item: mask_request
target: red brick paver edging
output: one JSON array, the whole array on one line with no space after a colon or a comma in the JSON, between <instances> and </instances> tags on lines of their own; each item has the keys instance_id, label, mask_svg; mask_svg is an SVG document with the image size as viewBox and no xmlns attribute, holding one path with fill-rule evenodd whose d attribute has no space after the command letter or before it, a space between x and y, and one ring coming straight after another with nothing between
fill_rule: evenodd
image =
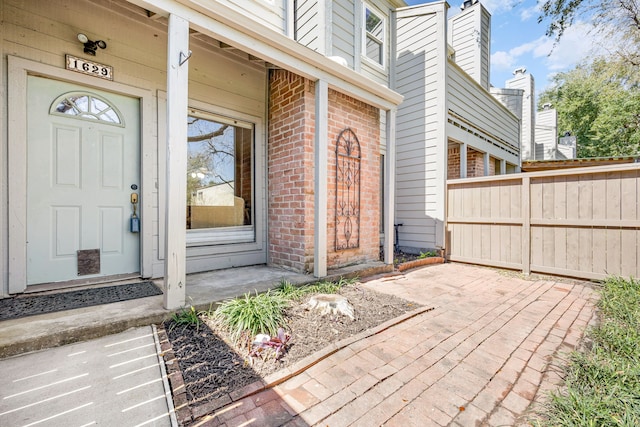
<instances>
[{"instance_id":1,"label":"red brick paver edging","mask_svg":"<svg viewBox=\"0 0 640 427\"><path fill-rule=\"evenodd\" d=\"M311 367L342 349L356 342L370 337L410 319L433 309L426 307L419 307L393 319L387 321L375 327L339 341L328 346L308 356L289 367L280 370L262 379L217 399L197 405L189 404L182 374L165 329L162 324L157 326L158 336L170 386L171 387L176 414L179 425L188 425L192 422L225 406L241 400L260 392L274 387L302 373Z\"/></svg>"},{"instance_id":2,"label":"red brick paver edging","mask_svg":"<svg viewBox=\"0 0 640 427\"><path fill-rule=\"evenodd\" d=\"M397 269L402 272L415 268L427 265L440 264L444 263L444 257L427 257L425 258L416 259L414 260L405 262L398 265Z\"/></svg>"}]
</instances>

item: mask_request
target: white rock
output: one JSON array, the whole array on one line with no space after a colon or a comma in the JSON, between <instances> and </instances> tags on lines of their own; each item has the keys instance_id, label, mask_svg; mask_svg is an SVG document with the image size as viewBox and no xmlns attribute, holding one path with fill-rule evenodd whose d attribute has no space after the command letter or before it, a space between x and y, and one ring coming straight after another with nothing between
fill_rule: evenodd
<instances>
[{"instance_id":1,"label":"white rock","mask_svg":"<svg viewBox=\"0 0 640 427\"><path fill-rule=\"evenodd\" d=\"M254 347L255 346L261 344L270 340L271 338L269 335L265 334L257 334L253 342Z\"/></svg>"}]
</instances>

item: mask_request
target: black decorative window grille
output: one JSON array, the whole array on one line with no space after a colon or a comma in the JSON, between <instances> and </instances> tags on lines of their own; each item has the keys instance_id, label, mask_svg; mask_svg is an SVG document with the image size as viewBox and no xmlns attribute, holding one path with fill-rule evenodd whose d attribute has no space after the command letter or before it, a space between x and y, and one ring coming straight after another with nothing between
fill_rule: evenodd
<instances>
[{"instance_id":1,"label":"black decorative window grille","mask_svg":"<svg viewBox=\"0 0 640 427\"><path fill-rule=\"evenodd\" d=\"M359 247L360 225L360 167L361 157L360 144L356 135L350 128L346 128L338 134L336 149L336 209L335 218L336 234L335 241L336 251L357 248Z\"/></svg>"}]
</instances>

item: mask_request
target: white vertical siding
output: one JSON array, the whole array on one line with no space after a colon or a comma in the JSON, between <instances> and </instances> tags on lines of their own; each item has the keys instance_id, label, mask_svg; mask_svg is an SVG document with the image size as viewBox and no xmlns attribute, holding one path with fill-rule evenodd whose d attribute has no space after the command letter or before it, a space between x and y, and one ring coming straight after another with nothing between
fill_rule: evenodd
<instances>
[{"instance_id":1,"label":"white vertical siding","mask_svg":"<svg viewBox=\"0 0 640 427\"><path fill-rule=\"evenodd\" d=\"M537 113L535 125L535 134L536 154L535 159L540 160L553 159L557 148L557 111L554 109L545 109Z\"/></svg>"},{"instance_id":2,"label":"white vertical siding","mask_svg":"<svg viewBox=\"0 0 640 427\"><path fill-rule=\"evenodd\" d=\"M533 76L530 74L518 73L511 79L506 82L506 88L513 89L523 89L522 117L521 126L521 156L522 160L529 160L533 158L534 129L535 117L535 90L534 92L535 85Z\"/></svg>"},{"instance_id":3,"label":"white vertical siding","mask_svg":"<svg viewBox=\"0 0 640 427\"><path fill-rule=\"evenodd\" d=\"M453 17L449 20L449 25L448 29L449 35L449 42L455 51L455 61L464 71L473 76L475 69L475 55L478 48L474 32L475 24L474 16L469 9L465 13L464 11Z\"/></svg>"},{"instance_id":4,"label":"white vertical siding","mask_svg":"<svg viewBox=\"0 0 640 427\"><path fill-rule=\"evenodd\" d=\"M481 13L480 24L481 28L480 33L480 83L482 87L488 90L490 86L490 45L491 23L491 17L487 10L481 7Z\"/></svg>"},{"instance_id":5,"label":"white vertical siding","mask_svg":"<svg viewBox=\"0 0 640 427\"><path fill-rule=\"evenodd\" d=\"M166 69L167 29L164 23L149 18L143 10L131 5L105 0L61 0L54 2L43 0L3 0L0 6L3 19L1 30L2 74L6 74L7 54L14 55L31 61L61 68L66 53L83 57L82 45L76 38L77 32L83 32L93 39L107 39L108 47L98 52L95 61L113 66L115 83L147 90L154 94L153 104L159 104L163 101L154 95L166 90ZM197 40L192 35L190 45L193 55L189 61L190 73L189 97L230 111L240 112L264 119L266 108L266 70L261 66ZM155 277L161 276L163 271L160 249L160 196L158 188L164 178L159 167L159 152L165 148L158 144L159 133L163 131L164 119L155 106L143 111L144 129L151 129L153 149L142 153L144 175L150 174L154 185L140 190L149 192L150 197L140 202L149 204L154 213L142 213L152 226L152 242L143 242L146 251L152 251L152 270ZM7 153L9 144L5 132L0 132L0 153ZM4 174L0 186L0 201L7 200L7 183ZM212 253L199 253L199 262L211 265ZM0 170L7 171L7 159L0 154ZM2 130L7 128L7 114L2 114ZM256 185L264 186L261 177L256 177ZM3 82L1 98L5 99L6 87ZM7 254L3 237L1 254ZM256 135L256 141L263 139L265 135ZM68 72L71 81L75 73ZM3 222L2 234L6 229ZM0 262L5 263L6 255ZM3 212L0 218L5 221Z\"/></svg>"},{"instance_id":6,"label":"white vertical siding","mask_svg":"<svg viewBox=\"0 0 640 427\"><path fill-rule=\"evenodd\" d=\"M513 113L518 119L522 120L522 109L523 89L511 89L490 87L490 91L491 95L492 95Z\"/></svg>"},{"instance_id":7,"label":"white vertical siding","mask_svg":"<svg viewBox=\"0 0 640 427\"><path fill-rule=\"evenodd\" d=\"M312 49L318 51L320 47L320 28L318 20L318 10L319 6L317 1L313 0L297 0L297 8L295 12L296 22L294 23L295 29L295 38L299 43Z\"/></svg>"},{"instance_id":8,"label":"white vertical siding","mask_svg":"<svg viewBox=\"0 0 640 427\"><path fill-rule=\"evenodd\" d=\"M512 150L518 150L519 132L518 118L488 92L454 63L448 61L447 104L448 110L456 116L464 118L469 123L489 134L495 136L497 140L502 141L510 145Z\"/></svg>"},{"instance_id":9,"label":"white vertical siding","mask_svg":"<svg viewBox=\"0 0 640 427\"><path fill-rule=\"evenodd\" d=\"M9 273L8 264L8 220L7 213L8 199L6 179L8 175L4 172L0 176L0 297L8 294ZM5 8L0 6L0 20L3 24L0 27L0 53L2 60L0 64L0 98L2 101L0 103L0 169L5 172L8 169L6 143L2 140L6 134L7 124L7 106L5 101L7 97L6 89L4 85L6 72L6 54L4 46L5 19Z\"/></svg>"},{"instance_id":10,"label":"white vertical siding","mask_svg":"<svg viewBox=\"0 0 640 427\"><path fill-rule=\"evenodd\" d=\"M355 64L356 50L356 45L355 41L357 36L356 29L360 25L356 25L357 19L355 4L354 0L341 0L333 3L332 14L332 55L339 56L347 60L349 67L354 68Z\"/></svg>"},{"instance_id":11,"label":"white vertical siding","mask_svg":"<svg viewBox=\"0 0 640 427\"><path fill-rule=\"evenodd\" d=\"M483 87L488 90L490 86L490 14L479 2L466 8L458 14L449 19L448 40L455 51L455 61L458 66L473 78Z\"/></svg>"},{"instance_id":12,"label":"white vertical siding","mask_svg":"<svg viewBox=\"0 0 640 427\"><path fill-rule=\"evenodd\" d=\"M400 105L397 118L396 199L396 222L404 224L399 229L399 243L401 247L424 248L433 248L438 245L439 235L438 226L442 227L444 204L444 180L446 168L445 162L446 136L444 132L444 112L443 107L445 74L442 69L446 60L446 41L444 36L446 9L444 3L433 7L415 8L398 11L397 26L397 51L395 61L396 90L405 96L404 102Z\"/></svg>"},{"instance_id":13,"label":"white vertical siding","mask_svg":"<svg viewBox=\"0 0 640 427\"><path fill-rule=\"evenodd\" d=\"M232 8L246 16L280 33L286 34L286 29L287 23L286 18L287 14L286 7L286 2L291 0L216 0L227 6Z\"/></svg>"}]
</instances>

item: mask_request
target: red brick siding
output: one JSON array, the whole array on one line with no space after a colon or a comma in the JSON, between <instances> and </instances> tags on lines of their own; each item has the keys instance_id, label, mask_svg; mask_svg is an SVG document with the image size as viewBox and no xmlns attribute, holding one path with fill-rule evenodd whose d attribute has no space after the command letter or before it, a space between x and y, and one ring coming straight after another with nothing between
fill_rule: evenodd
<instances>
[{"instance_id":1,"label":"red brick siding","mask_svg":"<svg viewBox=\"0 0 640 427\"><path fill-rule=\"evenodd\" d=\"M268 149L269 203L268 211L269 247L269 263L286 267L299 271L312 271L314 248L314 109L314 83L283 70L273 70L270 75L269 145ZM329 268L377 259L379 251L380 171L380 145L379 110L340 93L329 90L328 173L327 264ZM360 227L360 248L335 252L335 190L336 140L340 132L347 127L351 128L358 138L361 146Z\"/></svg>"},{"instance_id":2,"label":"red brick siding","mask_svg":"<svg viewBox=\"0 0 640 427\"><path fill-rule=\"evenodd\" d=\"M299 271L311 271L313 266L313 241L314 223L313 219L314 139L314 86L312 82L283 70L273 70L270 75L269 104L268 179L269 200L268 205L268 226L269 234L268 263L290 268Z\"/></svg>"},{"instance_id":3,"label":"red brick siding","mask_svg":"<svg viewBox=\"0 0 640 427\"><path fill-rule=\"evenodd\" d=\"M494 176L498 174L499 174L499 164L497 164L498 160L498 159L495 158L490 156L489 161L489 168L488 175L490 176Z\"/></svg>"},{"instance_id":4,"label":"red brick siding","mask_svg":"<svg viewBox=\"0 0 640 427\"><path fill-rule=\"evenodd\" d=\"M329 90L328 134L329 138L328 179L328 252L327 263L329 267L334 267L366 261L379 259L380 199L380 133L379 110L362 102L335 91ZM361 178L360 183L360 197L359 248L355 249L336 251L335 246L336 225L335 221L336 185L336 146L338 134L346 128L350 128L359 139L361 156L360 169Z\"/></svg>"},{"instance_id":5,"label":"red brick siding","mask_svg":"<svg viewBox=\"0 0 640 427\"><path fill-rule=\"evenodd\" d=\"M447 176L448 179L455 179L460 178L460 146L448 149L448 153Z\"/></svg>"},{"instance_id":6,"label":"red brick siding","mask_svg":"<svg viewBox=\"0 0 640 427\"><path fill-rule=\"evenodd\" d=\"M468 147L467 150L467 178L484 176L484 153L480 152ZM460 146L456 147L450 148L448 150L447 179L455 179L460 178ZM489 175L496 175L496 159L490 156L489 167Z\"/></svg>"},{"instance_id":7,"label":"red brick siding","mask_svg":"<svg viewBox=\"0 0 640 427\"><path fill-rule=\"evenodd\" d=\"M467 178L484 176L484 153L468 148L467 153Z\"/></svg>"}]
</instances>

